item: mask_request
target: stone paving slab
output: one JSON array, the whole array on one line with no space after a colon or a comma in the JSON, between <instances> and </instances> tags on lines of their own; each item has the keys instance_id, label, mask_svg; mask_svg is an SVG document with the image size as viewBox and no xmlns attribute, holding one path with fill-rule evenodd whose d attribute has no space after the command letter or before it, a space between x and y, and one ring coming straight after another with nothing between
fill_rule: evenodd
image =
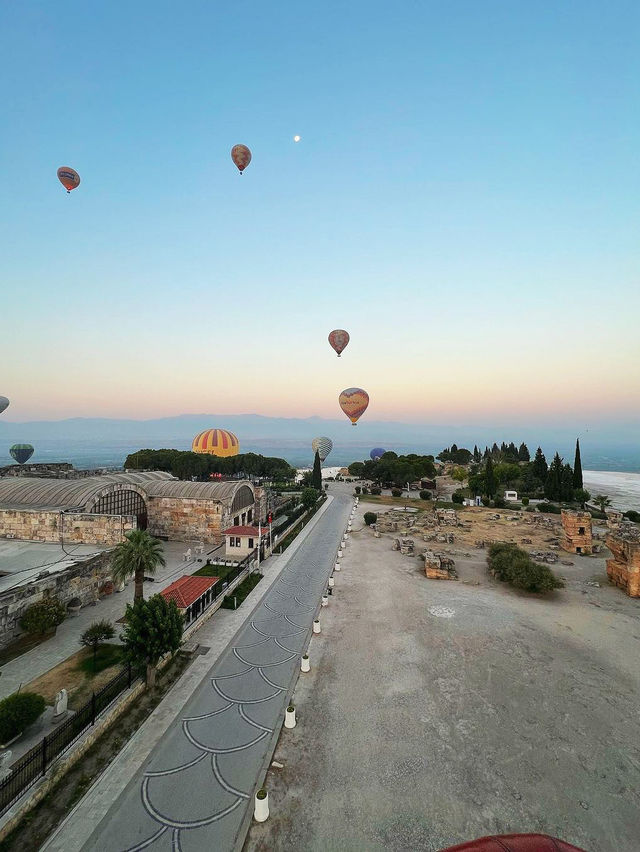
<instances>
[{"instance_id":1,"label":"stone paving slab","mask_svg":"<svg viewBox=\"0 0 640 852\"><path fill-rule=\"evenodd\" d=\"M49 852L60 850L187 849L232 849L252 807L252 797L275 743L299 667L299 659L308 643L311 624L333 565L340 534L345 525L351 499L341 494L330 505L326 504L296 542L276 562L239 611L221 611L195 635L196 641L211 646L212 652L195 660L175 687L44 847ZM262 597L252 613L249 606Z\"/></svg>"}]
</instances>

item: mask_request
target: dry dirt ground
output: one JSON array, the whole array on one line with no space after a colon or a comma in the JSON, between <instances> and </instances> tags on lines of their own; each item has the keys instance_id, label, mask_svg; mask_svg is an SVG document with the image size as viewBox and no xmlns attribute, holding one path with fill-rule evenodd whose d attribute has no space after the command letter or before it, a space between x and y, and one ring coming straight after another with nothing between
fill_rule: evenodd
<instances>
[{"instance_id":1,"label":"dry dirt ground","mask_svg":"<svg viewBox=\"0 0 640 852\"><path fill-rule=\"evenodd\" d=\"M591 852L639 852L640 840L640 603L606 583L603 557L570 557L572 564L552 566L566 581L566 588L545 598L517 593L487 576L484 550L451 544L460 581L426 580L419 560L392 551L390 533L378 539L362 523L362 513L372 506L362 501L329 606L321 611L322 632L310 644L311 672L300 677L294 696L299 724L292 731L284 728L274 758L284 766L267 772L271 817L265 824L253 824L245 847L252 852L271 850L433 850L489 833L539 831L552 833ZM587 585L595 576L602 586Z\"/></svg>"},{"instance_id":2,"label":"dry dirt ground","mask_svg":"<svg viewBox=\"0 0 640 852\"><path fill-rule=\"evenodd\" d=\"M78 668L80 662L92 657L92 651L88 649L82 649L65 660L44 674L25 685L24 691L36 692L44 696L46 703L50 705L54 703L56 695L62 687L66 688L69 696L69 706L75 710L91 697L92 692L97 692L117 674L121 667L121 662L91 676L87 675L84 671Z\"/></svg>"}]
</instances>

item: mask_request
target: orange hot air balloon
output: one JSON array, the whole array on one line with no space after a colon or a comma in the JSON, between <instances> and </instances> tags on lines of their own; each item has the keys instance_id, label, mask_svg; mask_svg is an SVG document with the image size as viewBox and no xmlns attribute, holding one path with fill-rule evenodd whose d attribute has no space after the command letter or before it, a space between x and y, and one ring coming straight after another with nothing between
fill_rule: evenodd
<instances>
[{"instance_id":1,"label":"orange hot air balloon","mask_svg":"<svg viewBox=\"0 0 640 852\"><path fill-rule=\"evenodd\" d=\"M369 403L369 396L366 391L360 388L349 388L342 391L339 397L339 404L342 410L351 421L353 426L357 425L357 421L366 410Z\"/></svg>"},{"instance_id":2,"label":"orange hot air balloon","mask_svg":"<svg viewBox=\"0 0 640 852\"><path fill-rule=\"evenodd\" d=\"M328 339L331 346L336 352L339 357L348 344L350 339L348 332L342 329L333 330L328 336Z\"/></svg>"},{"instance_id":3,"label":"orange hot air balloon","mask_svg":"<svg viewBox=\"0 0 640 852\"><path fill-rule=\"evenodd\" d=\"M78 187L81 181L80 177L74 169L70 167L60 167L57 171L57 177L69 194L74 189Z\"/></svg>"},{"instance_id":4,"label":"orange hot air balloon","mask_svg":"<svg viewBox=\"0 0 640 852\"><path fill-rule=\"evenodd\" d=\"M242 144L236 144L231 150L231 158L241 174L251 161L252 157L250 149L246 146Z\"/></svg>"}]
</instances>

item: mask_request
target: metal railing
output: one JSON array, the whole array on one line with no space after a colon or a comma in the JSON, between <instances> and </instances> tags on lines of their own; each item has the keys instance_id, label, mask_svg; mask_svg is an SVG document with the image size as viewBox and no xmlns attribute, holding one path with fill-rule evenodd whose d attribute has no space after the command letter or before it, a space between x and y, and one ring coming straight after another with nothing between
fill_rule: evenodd
<instances>
[{"instance_id":1,"label":"metal railing","mask_svg":"<svg viewBox=\"0 0 640 852\"><path fill-rule=\"evenodd\" d=\"M125 689L130 688L137 679L130 665L123 669L97 692L93 693L91 699L79 708L77 712L64 722L12 765L10 775L0 781L0 816L27 790L43 776L53 761L67 750L97 719L119 696Z\"/></svg>"}]
</instances>

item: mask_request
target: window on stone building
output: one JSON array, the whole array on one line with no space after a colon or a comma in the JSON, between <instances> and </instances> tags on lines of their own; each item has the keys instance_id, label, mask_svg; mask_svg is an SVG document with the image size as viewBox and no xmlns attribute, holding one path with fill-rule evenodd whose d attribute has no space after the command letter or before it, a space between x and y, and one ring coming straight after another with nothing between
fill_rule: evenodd
<instances>
[{"instance_id":1,"label":"window on stone building","mask_svg":"<svg viewBox=\"0 0 640 852\"><path fill-rule=\"evenodd\" d=\"M239 526L239 516L235 516L234 519L234 526Z\"/></svg>"},{"instance_id":2,"label":"window on stone building","mask_svg":"<svg viewBox=\"0 0 640 852\"><path fill-rule=\"evenodd\" d=\"M240 547L241 545L241 539L238 537L236 537L236 547Z\"/></svg>"},{"instance_id":3,"label":"window on stone building","mask_svg":"<svg viewBox=\"0 0 640 852\"><path fill-rule=\"evenodd\" d=\"M578 534L580 535L584 535L585 533L585 528L583 527L579 527Z\"/></svg>"},{"instance_id":4,"label":"window on stone building","mask_svg":"<svg viewBox=\"0 0 640 852\"><path fill-rule=\"evenodd\" d=\"M229 545L230 547L234 547L235 545L235 541L234 537L229 537Z\"/></svg>"},{"instance_id":5,"label":"window on stone building","mask_svg":"<svg viewBox=\"0 0 640 852\"><path fill-rule=\"evenodd\" d=\"M253 548L254 546L254 540L253 538L249 538L248 543L249 548Z\"/></svg>"},{"instance_id":6,"label":"window on stone building","mask_svg":"<svg viewBox=\"0 0 640 852\"><path fill-rule=\"evenodd\" d=\"M252 509L250 509L247 514L247 522L250 524L253 518L253 513Z\"/></svg>"}]
</instances>

